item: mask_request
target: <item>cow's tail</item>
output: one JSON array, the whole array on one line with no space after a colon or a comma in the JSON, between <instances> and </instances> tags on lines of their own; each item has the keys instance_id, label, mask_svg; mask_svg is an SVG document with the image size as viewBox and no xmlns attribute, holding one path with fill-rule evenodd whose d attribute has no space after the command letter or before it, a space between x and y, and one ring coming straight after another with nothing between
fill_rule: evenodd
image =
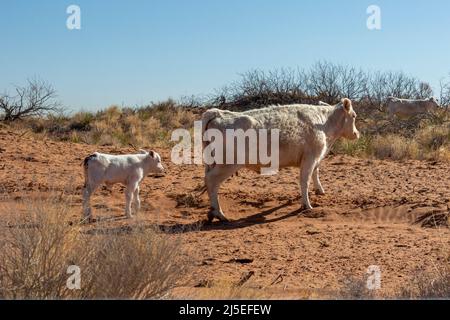
<instances>
[{"instance_id":1,"label":"cow's tail","mask_svg":"<svg viewBox=\"0 0 450 320\"><path fill-rule=\"evenodd\" d=\"M210 143L210 141L205 141L204 137L210 123L215 119L221 116L220 111L221 113L221 110L215 108L211 109L210 109L203 113L202 118L202 150L203 148L202 152ZM210 168L212 166L210 165L205 164L206 173Z\"/></svg>"},{"instance_id":2,"label":"cow's tail","mask_svg":"<svg viewBox=\"0 0 450 320\"><path fill-rule=\"evenodd\" d=\"M210 144L210 141L205 141L204 137L210 123L215 119L219 117L220 117L220 110L215 108L211 109L210 109L203 113L201 121L202 121L202 153L205 148ZM206 191L207 190L206 185L203 185L198 191L200 192L198 196L199 196L203 195ZM208 171L214 166L214 164L210 165L204 163L205 169L205 176Z\"/></svg>"},{"instance_id":3,"label":"cow's tail","mask_svg":"<svg viewBox=\"0 0 450 320\"><path fill-rule=\"evenodd\" d=\"M89 161L97 157L97 153L95 153L88 156L84 159L82 163L84 171L84 176L85 180L84 187L88 186L87 185L88 179L88 167Z\"/></svg>"},{"instance_id":4,"label":"cow's tail","mask_svg":"<svg viewBox=\"0 0 450 320\"><path fill-rule=\"evenodd\" d=\"M208 129L208 124L209 126L210 122L219 117L220 117L220 110L215 108L211 109L210 109L203 113L202 118L202 135L203 147L206 147L209 143L209 141L204 141L203 137L205 133Z\"/></svg>"}]
</instances>

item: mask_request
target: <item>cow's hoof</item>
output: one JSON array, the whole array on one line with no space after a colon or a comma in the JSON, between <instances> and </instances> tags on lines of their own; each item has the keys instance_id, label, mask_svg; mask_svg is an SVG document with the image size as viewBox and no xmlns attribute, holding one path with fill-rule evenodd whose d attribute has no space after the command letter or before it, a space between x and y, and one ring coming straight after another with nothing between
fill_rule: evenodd
<instances>
[{"instance_id":1,"label":"cow's hoof","mask_svg":"<svg viewBox=\"0 0 450 320\"><path fill-rule=\"evenodd\" d=\"M210 211L208 214L208 222L211 223L216 217L219 221L223 222L227 222L229 221L225 216L224 214L220 212Z\"/></svg>"},{"instance_id":2,"label":"cow's hoof","mask_svg":"<svg viewBox=\"0 0 450 320\"><path fill-rule=\"evenodd\" d=\"M312 206L308 206L304 205L301 207L301 211L302 213L305 212L313 210L313 207Z\"/></svg>"},{"instance_id":3,"label":"cow's hoof","mask_svg":"<svg viewBox=\"0 0 450 320\"><path fill-rule=\"evenodd\" d=\"M325 195L325 192L322 190L317 189L316 191L315 189L315 194L318 195Z\"/></svg>"}]
</instances>

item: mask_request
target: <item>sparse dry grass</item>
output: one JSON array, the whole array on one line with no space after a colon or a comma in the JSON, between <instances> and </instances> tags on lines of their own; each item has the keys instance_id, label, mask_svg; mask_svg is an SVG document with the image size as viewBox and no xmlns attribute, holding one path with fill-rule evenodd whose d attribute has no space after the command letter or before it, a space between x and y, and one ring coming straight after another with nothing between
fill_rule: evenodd
<instances>
[{"instance_id":1,"label":"sparse dry grass","mask_svg":"<svg viewBox=\"0 0 450 320\"><path fill-rule=\"evenodd\" d=\"M254 288L247 283L243 284L235 283L228 280L218 280L210 282L206 282L203 286L199 287L194 290L190 289L189 292L183 293L182 294L186 299L213 300L247 300L266 299L270 299L271 295L266 291L259 288Z\"/></svg>"},{"instance_id":2,"label":"sparse dry grass","mask_svg":"<svg viewBox=\"0 0 450 320\"><path fill-rule=\"evenodd\" d=\"M79 112L69 117L62 115L52 115L47 118L31 119L24 121L20 124L12 124L16 126L29 127L33 133L45 135L55 140L101 145L127 146L131 144L141 147L157 144L164 145L170 145L170 138L172 130L180 128L190 129L198 116L191 111L178 105L174 101L170 100L135 109L112 106L96 113L84 112Z\"/></svg>"},{"instance_id":3,"label":"sparse dry grass","mask_svg":"<svg viewBox=\"0 0 450 320\"><path fill-rule=\"evenodd\" d=\"M62 141L67 141L105 146L127 146L132 145L143 148L157 146L169 147L174 144L170 140L172 131L181 128L192 130L194 121L200 118L201 111L184 107L169 99L169 100L134 109L112 106L96 113L84 112L79 112L69 117L62 115L52 115L47 118L39 118L24 120L23 122L10 124L11 128L31 130L34 134ZM333 152L358 157L366 157L380 159L403 160L408 159L450 161L450 116L444 112L440 115L414 118L408 120L388 119L385 113L374 114L368 115L358 123L363 134L359 140L351 141L341 139L333 146Z\"/></svg>"},{"instance_id":4,"label":"sparse dry grass","mask_svg":"<svg viewBox=\"0 0 450 320\"><path fill-rule=\"evenodd\" d=\"M432 271L418 273L412 282L410 286L401 289L399 296L404 299L449 299L450 295L450 268L449 263L449 258L445 265L438 266Z\"/></svg>"},{"instance_id":5,"label":"sparse dry grass","mask_svg":"<svg viewBox=\"0 0 450 320\"><path fill-rule=\"evenodd\" d=\"M337 293L336 298L340 299L351 300L366 300L375 298L375 291L367 289L367 275L362 277L350 276L345 277L342 281L341 280L342 284Z\"/></svg>"},{"instance_id":6,"label":"sparse dry grass","mask_svg":"<svg viewBox=\"0 0 450 320\"><path fill-rule=\"evenodd\" d=\"M29 200L6 205L0 209L5 213L14 212L14 222L2 227L0 261L0 299L29 299L114 298L139 299L158 298L173 287L182 274L186 264L180 260L179 242L148 228L137 225L122 233L92 233L84 232L83 226L77 221L68 202L59 196L48 199ZM69 290L66 285L69 275L66 269L73 264L81 269L81 290Z\"/></svg>"},{"instance_id":7,"label":"sparse dry grass","mask_svg":"<svg viewBox=\"0 0 450 320\"><path fill-rule=\"evenodd\" d=\"M386 136L377 136L373 139L369 149L370 149L369 153L376 158L381 159L403 160L404 159L416 159L420 156L419 146L417 142L398 135L388 135Z\"/></svg>"},{"instance_id":8,"label":"sparse dry grass","mask_svg":"<svg viewBox=\"0 0 450 320\"><path fill-rule=\"evenodd\" d=\"M366 135L362 135L360 139L351 141L343 139L339 139L333 147L333 152L340 154L344 154L357 157L365 156L368 154L370 146L372 141L371 137Z\"/></svg>"}]
</instances>

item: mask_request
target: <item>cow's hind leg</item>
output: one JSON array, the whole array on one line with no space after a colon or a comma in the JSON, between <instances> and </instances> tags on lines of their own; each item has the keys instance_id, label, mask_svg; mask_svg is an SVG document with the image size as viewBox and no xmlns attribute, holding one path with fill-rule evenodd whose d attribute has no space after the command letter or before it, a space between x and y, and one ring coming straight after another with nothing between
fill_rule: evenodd
<instances>
[{"instance_id":1,"label":"cow's hind leg","mask_svg":"<svg viewBox=\"0 0 450 320\"><path fill-rule=\"evenodd\" d=\"M325 193L323 188L319 179L319 164L317 164L312 174L312 178L316 194L319 195L324 195Z\"/></svg>"},{"instance_id":2,"label":"cow's hind leg","mask_svg":"<svg viewBox=\"0 0 450 320\"><path fill-rule=\"evenodd\" d=\"M223 182L232 175L239 170L239 166L235 165L216 165L207 172L205 178L205 183L210 201L210 210L208 214L208 220L211 222L215 217L221 221L228 221L223 212L220 206L218 198L218 191L222 182Z\"/></svg>"},{"instance_id":3,"label":"cow's hind leg","mask_svg":"<svg viewBox=\"0 0 450 320\"><path fill-rule=\"evenodd\" d=\"M312 174L316 166L316 159L313 157L306 157L302 163L301 168L300 180L302 197L302 201L305 208L306 209L312 209L312 207L310 203L308 192L309 184Z\"/></svg>"},{"instance_id":4,"label":"cow's hind leg","mask_svg":"<svg viewBox=\"0 0 450 320\"><path fill-rule=\"evenodd\" d=\"M89 183L86 183L83 189L83 209L84 221L85 219L87 223L88 222L92 221L92 209L90 203L90 199L92 194L94 193L98 186L98 184L87 182Z\"/></svg>"}]
</instances>

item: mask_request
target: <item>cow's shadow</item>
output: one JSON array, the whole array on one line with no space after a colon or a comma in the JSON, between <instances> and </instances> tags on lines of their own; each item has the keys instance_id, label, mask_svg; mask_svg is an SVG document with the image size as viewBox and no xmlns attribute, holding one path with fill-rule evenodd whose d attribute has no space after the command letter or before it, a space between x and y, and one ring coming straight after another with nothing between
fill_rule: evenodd
<instances>
[{"instance_id":1,"label":"cow's shadow","mask_svg":"<svg viewBox=\"0 0 450 320\"><path fill-rule=\"evenodd\" d=\"M155 229L167 234L181 234L193 232L197 232L219 230L231 230L245 228L253 226L271 223L283 220L300 214L307 211L300 208L280 216L268 218L268 216L282 209L293 205L292 201L288 201L288 202L252 215L238 219L225 222L218 221L211 223L209 223L205 220L184 224L180 223L174 224L156 224L151 223L139 226L138 229ZM124 234L133 232L134 227L127 225L123 225L119 227L105 228L97 228L87 231L88 234Z\"/></svg>"},{"instance_id":2,"label":"cow's shadow","mask_svg":"<svg viewBox=\"0 0 450 320\"><path fill-rule=\"evenodd\" d=\"M182 233L217 230L229 230L245 228L253 226L276 222L298 215L304 211L303 209L297 209L284 215L272 218L268 218L266 217L282 209L292 205L292 201L288 201L288 202L252 215L235 220L231 220L227 222L222 222L218 221L210 223L205 220L187 224L175 224L167 225L161 224L157 225L160 231L171 234L176 233Z\"/></svg>"}]
</instances>

